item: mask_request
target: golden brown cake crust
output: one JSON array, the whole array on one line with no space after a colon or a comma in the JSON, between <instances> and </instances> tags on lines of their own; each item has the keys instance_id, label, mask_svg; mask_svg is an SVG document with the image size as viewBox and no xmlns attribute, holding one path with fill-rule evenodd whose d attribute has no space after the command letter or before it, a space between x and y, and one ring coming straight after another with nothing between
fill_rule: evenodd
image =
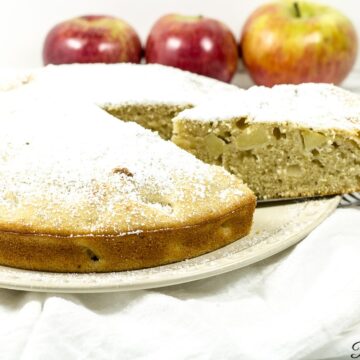
<instances>
[{"instance_id":1,"label":"golden brown cake crust","mask_svg":"<svg viewBox=\"0 0 360 360\"><path fill-rule=\"evenodd\" d=\"M0 231L0 264L8 266L25 269L58 272L105 272L137 269L162 265L195 257L220 248L248 234L251 228L256 201L255 196L249 192L242 199L237 208L222 216L206 219L194 225L176 228L171 228L132 234L123 234L119 236L94 236L90 235L78 236L58 236L46 234L33 234L17 232Z\"/></svg>"}]
</instances>

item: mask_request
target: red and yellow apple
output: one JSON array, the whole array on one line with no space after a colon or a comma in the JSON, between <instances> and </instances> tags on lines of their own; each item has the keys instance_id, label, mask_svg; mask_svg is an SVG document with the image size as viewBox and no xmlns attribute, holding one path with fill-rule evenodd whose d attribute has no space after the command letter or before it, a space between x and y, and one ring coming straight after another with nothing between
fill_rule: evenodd
<instances>
[{"instance_id":1,"label":"red and yellow apple","mask_svg":"<svg viewBox=\"0 0 360 360\"><path fill-rule=\"evenodd\" d=\"M58 24L50 30L45 39L43 50L43 58L44 64L97 63L107 63L128 62L139 63L141 59L142 49L139 37L133 28L123 20L108 16L101 16L89 15L71 19Z\"/></svg>"},{"instance_id":2,"label":"red and yellow apple","mask_svg":"<svg viewBox=\"0 0 360 360\"><path fill-rule=\"evenodd\" d=\"M238 62L238 51L236 41L232 33L226 25L219 21L201 16L186 16L175 14L170 14L162 17L154 24L147 39L145 53L147 63L157 63L175 67L218 79L227 82L231 80L237 68Z\"/></svg>"},{"instance_id":3,"label":"red and yellow apple","mask_svg":"<svg viewBox=\"0 0 360 360\"><path fill-rule=\"evenodd\" d=\"M243 61L252 78L256 84L268 86L284 83L298 84L304 82L324 82L337 84L341 83L353 67L357 53L357 37L354 27L348 18L338 11L328 6L304 1L281 1L273 3L265 4L259 8L249 17L244 26L240 43Z\"/></svg>"}]
</instances>

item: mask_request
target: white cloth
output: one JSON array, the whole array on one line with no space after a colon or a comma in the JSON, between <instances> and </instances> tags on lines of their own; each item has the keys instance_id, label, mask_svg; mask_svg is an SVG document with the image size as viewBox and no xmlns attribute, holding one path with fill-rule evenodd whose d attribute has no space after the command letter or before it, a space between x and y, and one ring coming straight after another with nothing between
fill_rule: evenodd
<instances>
[{"instance_id":1,"label":"white cloth","mask_svg":"<svg viewBox=\"0 0 360 360\"><path fill-rule=\"evenodd\" d=\"M243 269L215 277L191 283L154 290L101 294L48 294L0 290L0 358L28 360L45 359L174 359L271 359L349 359L352 353L360 353L353 350L352 345L360 340L360 209L339 209L295 247L273 257Z\"/></svg>"}]
</instances>

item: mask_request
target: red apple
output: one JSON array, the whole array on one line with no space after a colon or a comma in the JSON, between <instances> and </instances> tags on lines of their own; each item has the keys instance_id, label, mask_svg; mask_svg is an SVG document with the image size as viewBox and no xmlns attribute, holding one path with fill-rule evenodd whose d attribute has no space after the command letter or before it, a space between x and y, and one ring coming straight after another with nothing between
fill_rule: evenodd
<instances>
[{"instance_id":1,"label":"red apple","mask_svg":"<svg viewBox=\"0 0 360 360\"><path fill-rule=\"evenodd\" d=\"M81 16L60 23L50 30L45 40L43 51L43 58L44 64L93 63L107 63L128 62L139 63L141 59L141 55L142 49L139 37L133 28L123 20L108 16Z\"/></svg>"},{"instance_id":2,"label":"red apple","mask_svg":"<svg viewBox=\"0 0 360 360\"><path fill-rule=\"evenodd\" d=\"M231 80L237 68L238 60L238 54L236 41L232 33L227 26L216 20L199 16L185 16L174 14L170 14L160 18L154 25L150 32L146 44L145 54L147 63L158 63L179 68L228 82Z\"/></svg>"},{"instance_id":3,"label":"red apple","mask_svg":"<svg viewBox=\"0 0 360 360\"><path fill-rule=\"evenodd\" d=\"M357 38L355 30L348 18L333 8L323 5L302 1L294 2L288 1L266 4L257 9L249 18L244 27L241 40L241 48L244 64L256 84L270 86L281 83L324 82L339 84L347 76L354 64L357 52Z\"/></svg>"}]
</instances>

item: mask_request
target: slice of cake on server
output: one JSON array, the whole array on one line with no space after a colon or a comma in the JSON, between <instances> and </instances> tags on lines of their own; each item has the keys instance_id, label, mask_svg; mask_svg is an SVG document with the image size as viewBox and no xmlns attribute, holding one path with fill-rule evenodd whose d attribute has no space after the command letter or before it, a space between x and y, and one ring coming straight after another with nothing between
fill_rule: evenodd
<instances>
[{"instance_id":1,"label":"slice of cake on server","mask_svg":"<svg viewBox=\"0 0 360 360\"><path fill-rule=\"evenodd\" d=\"M339 194L360 190L360 96L331 85L321 84L304 84L300 85L280 85L272 88L254 87L233 97L229 96L217 103L208 103L183 111L174 118L174 131L172 139L176 144L208 163L221 165L234 174L242 178L258 197L264 199Z\"/></svg>"}]
</instances>

